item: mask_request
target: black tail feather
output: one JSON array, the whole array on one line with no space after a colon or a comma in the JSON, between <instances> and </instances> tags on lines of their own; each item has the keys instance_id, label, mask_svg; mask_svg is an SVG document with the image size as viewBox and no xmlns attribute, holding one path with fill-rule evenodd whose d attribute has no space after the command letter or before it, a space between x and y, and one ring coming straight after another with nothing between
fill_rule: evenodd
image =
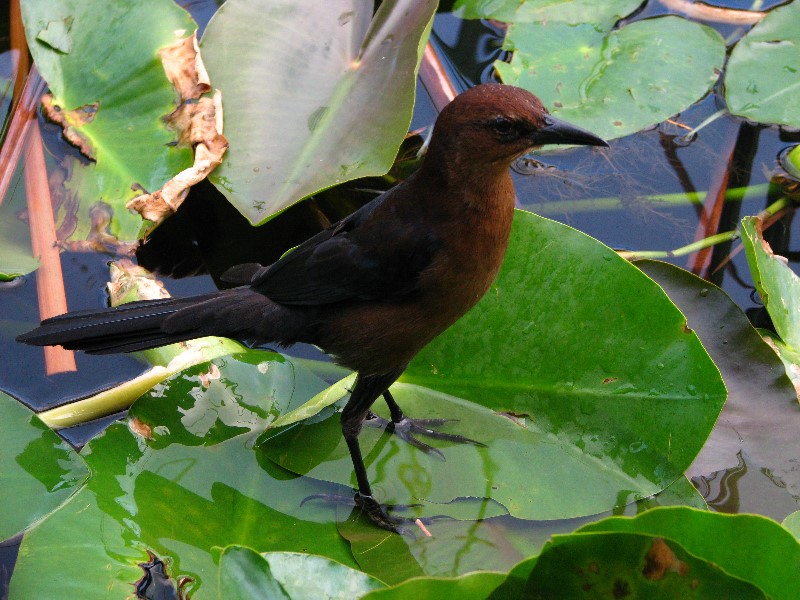
<instances>
[{"instance_id":1,"label":"black tail feather","mask_svg":"<svg viewBox=\"0 0 800 600\"><path fill-rule=\"evenodd\" d=\"M200 297L137 301L114 308L77 311L47 319L37 328L15 338L20 342L37 346L59 345L72 350L81 350L95 354L106 354L144 350L205 335L192 330L167 333L161 329L161 325L167 317L185 308L215 297L216 293Z\"/></svg>"}]
</instances>

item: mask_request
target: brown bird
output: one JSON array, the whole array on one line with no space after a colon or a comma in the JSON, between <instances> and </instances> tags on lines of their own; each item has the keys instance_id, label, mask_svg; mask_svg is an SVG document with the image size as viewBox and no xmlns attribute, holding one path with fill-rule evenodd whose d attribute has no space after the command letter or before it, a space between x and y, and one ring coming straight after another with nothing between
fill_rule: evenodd
<instances>
[{"instance_id":1,"label":"brown bird","mask_svg":"<svg viewBox=\"0 0 800 600\"><path fill-rule=\"evenodd\" d=\"M396 531L398 523L373 498L357 437L374 401L383 394L391 413L391 428L409 442L425 450L439 452L414 438L415 433L460 442L473 440L429 429L440 422L407 419L388 390L415 355L477 303L494 281L506 252L516 198L508 166L528 150L546 144L608 145L595 135L551 117L538 98L521 88L488 83L471 88L453 100L438 116L426 155L419 169L403 182L301 244L272 265L245 264L231 268L222 278L241 286L197 297L134 302L115 308L70 313L42 321L41 326L16 338L27 344L60 346L100 354L136 351L204 336L224 336L256 344L273 343L286 346L303 341L320 347L338 363L358 372L355 386L341 416L341 427L351 455L358 484L355 500L380 527Z\"/></svg>"}]
</instances>

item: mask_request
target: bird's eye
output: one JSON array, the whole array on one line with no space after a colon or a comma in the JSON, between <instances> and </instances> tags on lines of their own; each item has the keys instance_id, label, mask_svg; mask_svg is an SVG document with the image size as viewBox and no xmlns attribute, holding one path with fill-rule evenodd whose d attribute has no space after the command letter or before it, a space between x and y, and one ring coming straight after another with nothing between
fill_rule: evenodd
<instances>
[{"instance_id":1,"label":"bird's eye","mask_svg":"<svg viewBox=\"0 0 800 600\"><path fill-rule=\"evenodd\" d=\"M499 116L494 119L491 124L493 131L501 136L507 137L513 132L514 126L513 122L509 119L505 117Z\"/></svg>"}]
</instances>

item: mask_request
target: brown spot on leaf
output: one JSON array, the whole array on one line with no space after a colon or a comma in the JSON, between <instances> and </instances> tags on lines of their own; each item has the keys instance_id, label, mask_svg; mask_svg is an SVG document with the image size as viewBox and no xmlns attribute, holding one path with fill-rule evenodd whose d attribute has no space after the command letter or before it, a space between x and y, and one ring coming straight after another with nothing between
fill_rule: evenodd
<instances>
[{"instance_id":1,"label":"brown spot on leaf","mask_svg":"<svg viewBox=\"0 0 800 600\"><path fill-rule=\"evenodd\" d=\"M613 120L613 125L617 127L619 127L623 126L623 122L618 120L614 121Z\"/></svg>"},{"instance_id":2,"label":"brown spot on leaf","mask_svg":"<svg viewBox=\"0 0 800 600\"><path fill-rule=\"evenodd\" d=\"M152 428L147 424L137 418L130 419L128 424L131 431L135 434L146 439L151 440L152 438Z\"/></svg>"},{"instance_id":3,"label":"brown spot on leaf","mask_svg":"<svg viewBox=\"0 0 800 600\"><path fill-rule=\"evenodd\" d=\"M604 379L603 379L602 383L605 384L607 384L615 382L619 380L619 378L615 377L609 377Z\"/></svg>"},{"instance_id":4,"label":"brown spot on leaf","mask_svg":"<svg viewBox=\"0 0 800 600\"><path fill-rule=\"evenodd\" d=\"M213 380L217 380L221 378L221 373L219 367L212 363L209 367L208 372L199 374L199 380L203 388L208 388Z\"/></svg>"},{"instance_id":5,"label":"brown spot on leaf","mask_svg":"<svg viewBox=\"0 0 800 600\"><path fill-rule=\"evenodd\" d=\"M66 111L58 104L52 94L48 93L42 97L42 105L45 116L62 127L62 134L66 140L76 147L85 157L91 160L96 160L95 152L90 141L78 130L82 126L93 121L99 109L99 101L79 107L70 111Z\"/></svg>"},{"instance_id":6,"label":"brown spot on leaf","mask_svg":"<svg viewBox=\"0 0 800 600\"><path fill-rule=\"evenodd\" d=\"M688 322L684 322L682 329L683 333L688 334L689 334L693 333L693 329L688 326Z\"/></svg>"},{"instance_id":7,"label":"brown spot on leaf","mask_svg":"<svg viewBox=\"0 0 800 600\"><path fill-rule=\"evenodd\" d=\"M657 581L663 578L668 571L677 573L681 575L687 574L689 570L688 566L683 561L679 560L672 550L662 538L655 538L645 558L645 564L642 573L645 578L652 581Z\"/></svg>"}]
</instances>

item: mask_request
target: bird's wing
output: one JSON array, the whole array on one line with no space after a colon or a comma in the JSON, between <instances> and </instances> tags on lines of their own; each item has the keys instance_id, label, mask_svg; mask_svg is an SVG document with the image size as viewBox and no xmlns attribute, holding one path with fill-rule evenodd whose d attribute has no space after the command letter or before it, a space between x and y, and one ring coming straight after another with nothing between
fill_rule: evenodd
<instances>
[{"instance_id":1,"label":"bird's wing","mask_svg":"<svg viewBox=\"0 0 800 600\"><path fill-rule=\"evenodd\" d=\"M351 299L374 300L404 297L414 292L419 274L428 266L439 244L437 237L418 224L396 220L389 226L370 218L375 209L387 198L383 195L298 246L271 265L255 272L250 282L253 288L277 302L293 305L323 305Z\"/></svg>"}]
</instances>

